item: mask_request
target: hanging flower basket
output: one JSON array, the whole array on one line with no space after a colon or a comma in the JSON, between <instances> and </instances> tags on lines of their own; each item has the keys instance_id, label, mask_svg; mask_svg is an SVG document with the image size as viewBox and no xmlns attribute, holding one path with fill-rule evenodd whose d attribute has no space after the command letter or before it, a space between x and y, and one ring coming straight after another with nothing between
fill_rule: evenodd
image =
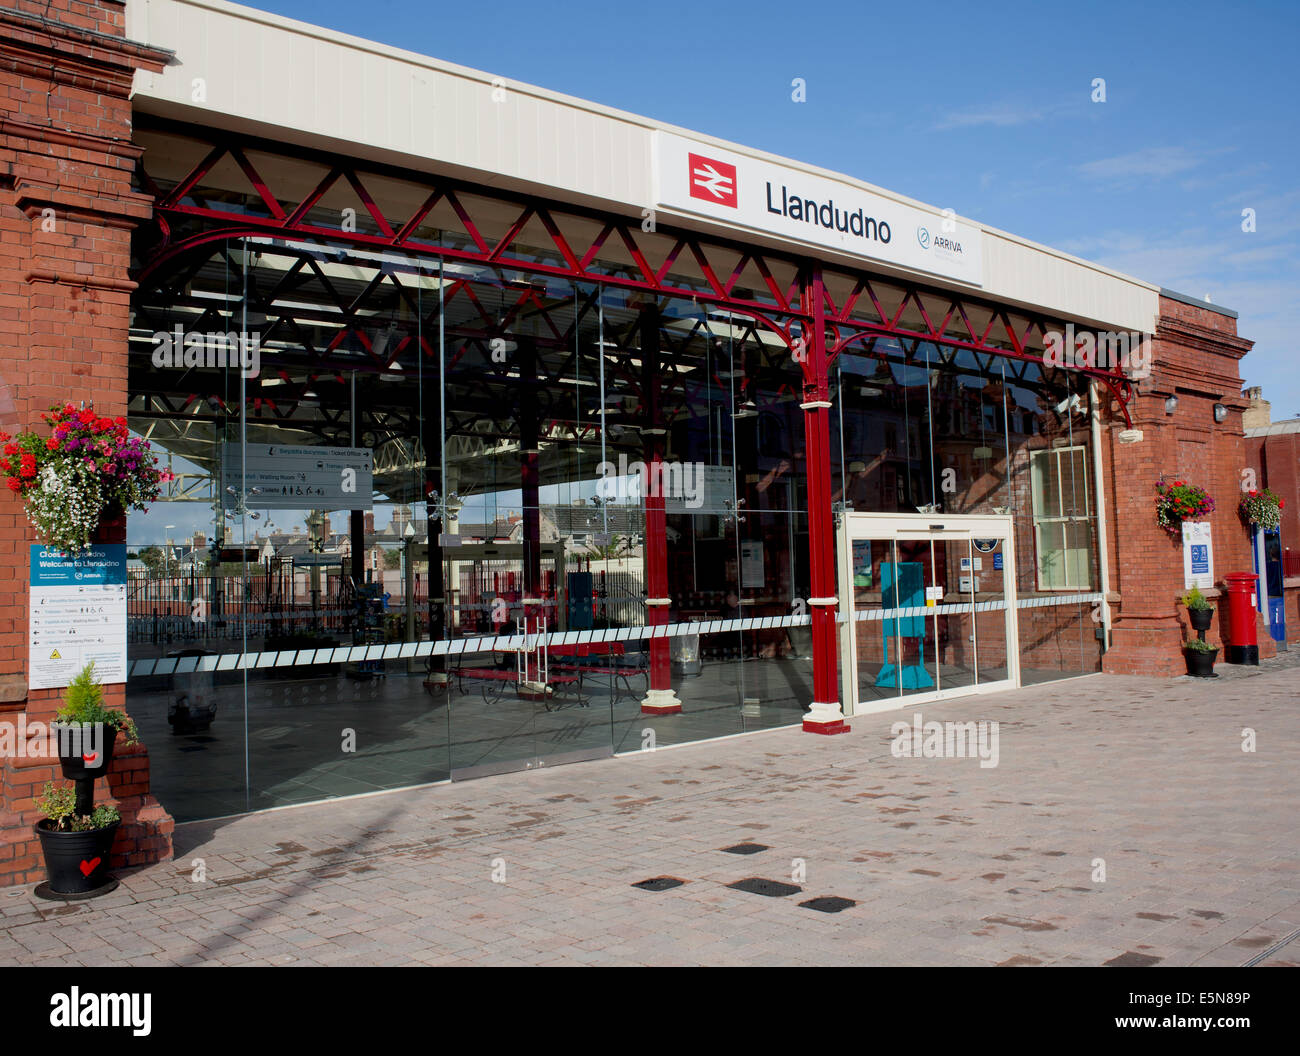
<instances>
[{"instance_id":1,"label":"hanging flower basket","mask_svg":"<svg viewBox=\"0 0 1300 1056\"><path fill-rule=\"evenodd\" d=\"M1253 488L1243 496L1239 504L1239 513L1247 524L1267 530L1276 530L1280 524L1281 513L1286 501L1266 487L1262 492Z\"/></svg>"},{"instance_id":2,"label":"hanging flower basket","mask_svg":"<svg viewBox=\"0 0 1300 1056\"><path fill-rule=\"evenodd\" d=\"M1183 521L1194 521L1209 515L1215 508L1214 501L1204 489L1177 479L1172 484L1162 479L1156 482L1156 519L1161 528L1172 536L1180 536Z\"/></svg>"},{"instance_id":3,"label":"hanging flower basket","mask_svg":"<svg viewBox=\"0 0 1300 1056\"><path fill-rule=\"evenodd\" d=\"M8 488L23 499L29 519L46 545L76 556L89 549L102 519L132 509L144 510L158 497L161 484L174 478L169 471L158 469L148 441L130 437L126 419L97 416L91 406L79 409L68 403L41 415L51 431L47 437L28 430L13 436L0 431L0 471Z\"/></svg>"}]
</instances>

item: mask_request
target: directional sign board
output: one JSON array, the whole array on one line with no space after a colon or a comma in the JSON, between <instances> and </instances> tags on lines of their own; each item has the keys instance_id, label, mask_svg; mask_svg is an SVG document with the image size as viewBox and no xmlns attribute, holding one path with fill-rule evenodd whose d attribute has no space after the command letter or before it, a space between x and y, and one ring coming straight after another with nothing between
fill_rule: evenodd
<instances>
[{"instance_id":1,"label":"directional sign board","mask_svg":"<svg viewBox=\"0 0 1300 1056\"><path fill-rule=\"evenodd\" d=\"M249 443L223 445L222 490L232 508L239 494L244 494L246 507L252 509L338 510L347 509L368 509L372 503L373 481L373 461L370 449L274 445ZM241 477L241 450L243 473Z\"/></svg>"},{"instance_id":2,"label":"directional sign board","mask_svg":"<svg viewBox=\"0 0 1300 1056\"><path fill-rule=\"evenodd\" d=\"M126 547L122 544L96 545L80 558L69 558L54 550L40 545L31 545L30 568L31 597L29 625L29 686L34 689L66 687L87 662L94 660L96 678L104 684L125 682L127 658L126 625Z\"/></svg>"}]
</instances>

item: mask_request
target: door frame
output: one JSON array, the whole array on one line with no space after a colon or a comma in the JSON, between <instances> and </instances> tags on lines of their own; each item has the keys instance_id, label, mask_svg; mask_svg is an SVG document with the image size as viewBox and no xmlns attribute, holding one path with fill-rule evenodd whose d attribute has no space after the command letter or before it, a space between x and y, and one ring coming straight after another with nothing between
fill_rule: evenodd
<instances>
[{"instance_id":1,"label":"door frame","mask_svg":"<svg viewBox=\"0 0 1300 1056\"><path fill-rule=\"evenodd\" d=\"M1019 648L1014 523L1009 515L866 513L844 512L837 531L839 666L842 706L846 717L894 710L929 702L1021 688ZM853 540L897 541L900 537L908 541L929 538L931 542L968 541L978 538L998 538L1003 559L1003 590L1007 677L990 682L932 690L867 701L859 700L858 660L856 607L853 595ZM976 629L976 668L978 672L978 633Z\"/></svg>"}]
</instances>

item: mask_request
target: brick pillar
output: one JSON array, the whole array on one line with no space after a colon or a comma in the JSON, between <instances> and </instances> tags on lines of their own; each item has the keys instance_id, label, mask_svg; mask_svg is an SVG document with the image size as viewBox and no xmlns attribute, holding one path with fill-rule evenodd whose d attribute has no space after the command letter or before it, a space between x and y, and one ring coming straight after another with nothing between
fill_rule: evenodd
<instances>
[{"instance_id":1,"label":"brick pillar","mask_svg":"<svg viewBox=\"0 0 1300 1056\"><path fill-rule=\"evenodd\" d=\"M1112 587L1121 597L1114 619L1112 644L1102 663L1108 673L1174 676L1186 673L1180 643L1194 635L1179 600L1184 591L1181 538L1172 537L1157 526L1154 513L1155 483L1163 474L1167 480L1182 479L1206 488L1217 504L1211 523L1216 581L1226 572L1250 570L1249 541L1237 511L1243 469L1248 467L1241 416L1248 404L1241 394L1240 361L1254 344L1237 336L1235 318L1215 310L1161 295L1160 314L1153 343L1152 376L1141 382L1131 411L1134 427L1144 434L1139 443L1119 444L1116 439L1123 423L1112 423L1105 457L1110 518ZM1215 402L1228 407L1227 419L1219 424L1212 419ZM1179 402L1173 415L1165 413L1165 401L1175 395ZM1220 642L1218 620L1206 637ZM1266 642L1260 639L1260 655L1274 655Z\"/></svg>"},{"instance_id":2,"label":"brick pillar","mask_svg":"<svg viewBox=\"0 0 1300 1056\"><path fill-rule=\"evenodd\" d=\"M0 13L0 340L11 352L0 360L0 427L10 432L40 425L39 414L56 401L94 401L96 409L109 416L126 414L131 231L150 216L150 200L131 189L131 174L141 151L132 145L130 87L135 69L160 72L170 55L124 39L125 5L115 0L12 0ZM60 691L27 689L28 545L35 542L20 502L6 490L0 496L0 722L49 722L60 704ZM116 801L124 819L114 849L114 865L140 864L170 856L172 821L150 794L147 748L124 749L96 790L101 801ZM48 779L61 780L57 765L42 759L0 758L0 886L44 879L39 847L31 827L38 816L32 800ZM124 685L106 686L106 702L124 707ZM104 526L104 541L124 541L125 524Z\"/></svg>"}]
</instances>

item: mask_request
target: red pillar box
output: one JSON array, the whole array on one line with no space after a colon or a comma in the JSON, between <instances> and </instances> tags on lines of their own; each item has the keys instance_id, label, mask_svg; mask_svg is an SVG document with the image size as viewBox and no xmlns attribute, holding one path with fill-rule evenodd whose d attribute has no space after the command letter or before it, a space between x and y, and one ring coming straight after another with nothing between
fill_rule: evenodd
<instances>
[{"instance_id":1,"label":"red pillar box","mask_svg":"<svg viewBox=\"0 0 1300 1056\"><path fill-rule=\"evenodd\" d=\"M1229 614L1229 640L1225 642L1225 659L1227 663L1257 665L1259 661L1256 627L1255 593L1258 576L1252 573L1228 573L1223 577L1227 590L1227 599Z\"/></svg>"}]
</instances>

